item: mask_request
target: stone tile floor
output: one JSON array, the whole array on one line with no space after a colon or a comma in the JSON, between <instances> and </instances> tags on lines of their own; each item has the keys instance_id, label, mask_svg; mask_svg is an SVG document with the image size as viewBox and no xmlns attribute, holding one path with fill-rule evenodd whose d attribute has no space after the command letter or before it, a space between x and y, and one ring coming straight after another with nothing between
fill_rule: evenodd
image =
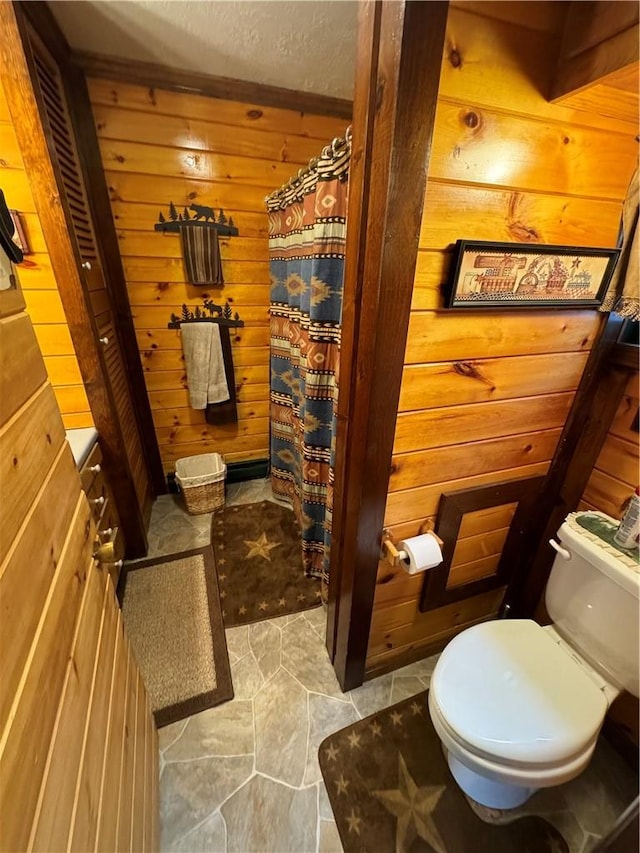
<instances>
[{"instance_id":1,"label":"stone tile floor","mask_svg":"<svg viewBox=\"0 0 640 853\"><path fill-rule=\"evenodd\" d=\"M437 657L429 658L369 682L345 695L341 692L324 646L326 614L323 607L226 631L235 695L232 701L160 729L160 780L162 851L276 853L283 851L330 853L343 851L317 761L318 744L329 734L427 688ZM563 810L557 814L557 801L547 799L547 792L539 792L541 811L561 829L574 852L587 851L630 801L637 782L606 742L601 742L594 760L594 769L565 787ZM162 496L154 507L150 532L150 557L208 545L211 515L188 516L178 496ZM249 503L273 498L268 482L259 480L228 487L228 504Z\"/></svg>"}]
</instances>

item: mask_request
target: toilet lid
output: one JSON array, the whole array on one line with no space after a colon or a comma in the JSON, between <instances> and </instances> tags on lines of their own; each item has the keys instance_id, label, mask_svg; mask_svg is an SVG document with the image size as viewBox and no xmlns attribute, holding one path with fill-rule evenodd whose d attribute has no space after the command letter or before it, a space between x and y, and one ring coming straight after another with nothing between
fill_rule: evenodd
<instances>
[{"instance_id":1,"label":"toilet lid","mask_svg":"<svg viewBox=\"0 0 640 853\"><path fill-rule=\"evenodd\" d=\"M541 627L531 620L497 620L467 629L451 641L440 657L431 680L431 690L448 726L471 750L508 761L534 763L550 763L564 760L582 751L598 733L607 708L605 696L595 683L570 655L561 649Z\"/></svg>"}]
</instances>

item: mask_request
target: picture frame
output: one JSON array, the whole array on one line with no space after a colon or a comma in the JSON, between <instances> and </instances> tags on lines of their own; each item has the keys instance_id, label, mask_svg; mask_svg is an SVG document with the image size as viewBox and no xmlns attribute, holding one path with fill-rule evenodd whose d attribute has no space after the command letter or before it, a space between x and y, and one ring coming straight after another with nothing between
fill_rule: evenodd
<instances>
[{"instance_id":1,"label":"picture frame","mask_svg":"<svg viewBox=\"0 0 640 853\"><path fill-rule=\"evenodd\" d=\"M21 250L24 255L31 254L31 249L28 242L20 213L14 209L9 209L9 213L14 225L14 230L13 241Z\"/></svg>"},{"instance_id":2,"label":"picture frame","mask_svg":"<svg viewBox=\"0 0 640 853\"><path fill-rule=\"evenodd\" d=\"M597 307L601 305L621 250L600 248L458 240L456 244L456 255L446 296L446 308L474 310L500 307L511 309L585 307Z\"/></svg>"}]
</instances>

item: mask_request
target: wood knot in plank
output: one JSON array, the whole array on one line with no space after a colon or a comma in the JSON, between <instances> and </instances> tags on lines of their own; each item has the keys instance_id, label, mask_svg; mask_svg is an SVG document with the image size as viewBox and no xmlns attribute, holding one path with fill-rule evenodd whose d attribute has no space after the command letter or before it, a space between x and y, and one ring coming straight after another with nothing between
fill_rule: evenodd
<instances>
[{"instance_id":1,"label":"wood knot in plank","mask_svg":"<svg viewBox=\"0 0 640 853\"><path fill-rule=\"evenodd\" d=\"M516 192L510 194L507 213L507 229L517 242L540 242L542 238L535 228L528 226L519 219L519 209L522 199L522 195Z\"/></svg>"},{"instance_id":2,"label":"wood knot in plank","mask_svg":"<svg viewBox=\"0 0 640 853\"><path fill-rule=\"evenodd\" d=\"M476 112L472 111L467 111L464 113L463 120L464 124L471 129L474 129L480 126L481 121L479 116Z\"/></svg>"},{"instance_id":3,"label":"wood knot in plank","mask_svg":"<svg viewBox=\"0 0 640 853\"><path fill-rule=\"evenodd\" d=\"M508 227L509 232L518 242L537 242L541 240L540 235L535 228L530 227L519 221L517 222L509 222Z\"/></svg>"},{"instance_id":4,"label":"wood knot in plank","mask_svg":"<svg viewBox=\"0 0 640 853\"><path fill-rule=\"evenodd\" d=\"M457 69L461 68L463 64L463 60L460 52L457 47L451 46L448 53L448 58L450 63L453 67Z\"/></svg>"},{"instance_id":5,"label":"wood knot in plank","mask_svg":"<svg viewBox=\"0 0 640 853\"><path fill-rule=\"evenodd\" d=\"M481 373L472 362L466 362L462 361L460 362L455 362L453 365L454 372L461 376L477 380L491 387L493 391L495 388L490 380Z\"/></svg>"},{"instance_id":6,"label":"wood knot in plank","mask_svg":"<svg viewBox=\"0 0 640 853\"><path fill-rule=\"evenodd\" d=\"M257 120L263 116L263 111L259 109L252 109L247 111L247 117L252 120Z\"/></svg>"}]
</instances>

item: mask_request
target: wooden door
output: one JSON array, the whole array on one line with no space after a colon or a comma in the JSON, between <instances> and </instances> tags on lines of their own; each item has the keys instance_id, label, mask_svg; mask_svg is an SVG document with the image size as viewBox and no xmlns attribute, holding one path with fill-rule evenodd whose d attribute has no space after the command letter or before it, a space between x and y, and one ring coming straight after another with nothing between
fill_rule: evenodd
<instances>
[{"instance_id":1,"label":"wooden door","mask_svg":"<svg viewBox=\"0 0 640 853\"><path fill-rule=\"evenodd\" d=\"M57 264L56 253L50 250L51 260L95 423L100 436L109 476L122 523L128 556L139 556L146 553L146 525L154 493L123 354L118 325L103 269L100 241L96 240L83 172L63 80L58 64L32 25L18 8L15 22L19 28L24 63L30 79L31 94L17 89L10 77L5 88L18 139L47 242L51 239L42 207L50 204L53 192L59 200L69 237L64 264ZM30 100L35 102L56 187L48 186L38 167L38 152L30 145L34 130L25 121L26 103ZM74 276L66 274L72 262L76 268Z\"/></svg>"},{"instance_id":2,"label":"wooden door","mask_svg":"<svg viewBox=\"0 0 640 853\"><path fill-rule=\"evenodd\" d=\"M63 424L19 286L0 291L0 821L0 851L43 850L157 850L158 804L158 759L157 736L145 690L125 632L109 573L93 560L95 526L64 431Z\"/></svg>"}]
</instances>

